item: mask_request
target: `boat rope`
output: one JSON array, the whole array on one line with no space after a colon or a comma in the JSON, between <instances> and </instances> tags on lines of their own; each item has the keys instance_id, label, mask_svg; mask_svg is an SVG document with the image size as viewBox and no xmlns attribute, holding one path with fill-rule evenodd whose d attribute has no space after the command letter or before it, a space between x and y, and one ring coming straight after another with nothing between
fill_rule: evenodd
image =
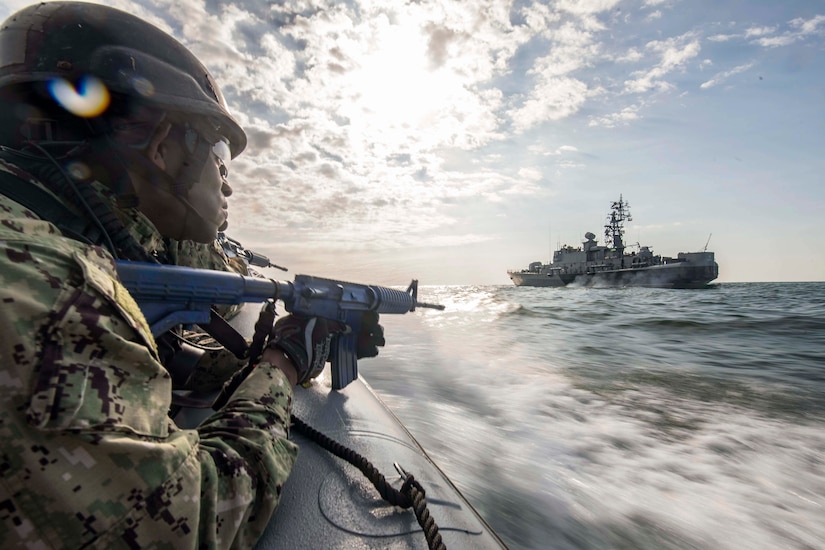
<instances>
[{"instance_id":1,"label":"boat rope","mask_svg":"<svg viewBox=\"0 0 825 550\"><path fill-rule=\"evenodd\" d=\"M405 480L400 489L392 487L374 465L363 456L320 432L291 413L291 423L296 430L329 452L358 468L374 486L384 500L391 504L405 509L412 508L418 522L424 532L430 550L446 550L437 525L431 516L427 507L425 490L415 478L396 463L395 467ZM255 325L253 338L248 350L249 360L245 369L250 370L254 368L260 358L267 338L271 331L276 316L274 302L270 300L264 304ZM240 376L234 378L223 387L220 394L210 406L217 411L225 405L236 388L246 377ZM188 400L183 406L194 406Z\"/></svg>"},{"instance_id":2,"label":"boat rope","mask_svg":"<svg viewBox=\"0 0 825 550\"><path fill-rule=\"evenodd\" d=\"M412 508L418 522L424 532L430 550L446 550L437 526L427 507L425 490L412 474L406 472L396 464L396 468L405 479L401 489L396 489L389 484L384 476L364 457L355 451L341 444L310 426L293 414L291 418L293 426L301 433L318 444L327 451L357 467L374 486L384 500L391 504L405 509Z\"/></svg>"}]
</instances>

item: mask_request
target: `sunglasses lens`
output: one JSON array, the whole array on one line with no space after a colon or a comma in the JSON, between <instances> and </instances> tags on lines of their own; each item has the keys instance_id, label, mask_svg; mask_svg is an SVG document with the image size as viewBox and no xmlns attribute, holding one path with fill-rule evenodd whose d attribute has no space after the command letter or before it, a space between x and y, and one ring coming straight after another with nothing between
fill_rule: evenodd
<instances>
[{"instance_id":1,"label":"sunglasses lens","mask_svg":"<svg viewBox=\"0 0 825 550\"><path fill-rule=\"evenodd\" d=\"M223 164L228 164L231 159L231 153L228 142L221 138L212 146L212 152L221 160Z\"/></svg>"},{"instance_id":2,"label":"sunglasses lens","mask_svg":"<svg viewBox=\"0 0 825 550\"><path fill-rule=\"evenodd\" d=\"M228 165L231 159L231 151L228 140L223 137L211 138L207 136L214 136L216 133L207 131L203 133L187 123L185 129L185 144L190 154L195 154L199 143L209 143L213 138L215 140L211 147L211 151L220 162L220 173L223 178L228 177Z\"/></svg>"}]
</instances>

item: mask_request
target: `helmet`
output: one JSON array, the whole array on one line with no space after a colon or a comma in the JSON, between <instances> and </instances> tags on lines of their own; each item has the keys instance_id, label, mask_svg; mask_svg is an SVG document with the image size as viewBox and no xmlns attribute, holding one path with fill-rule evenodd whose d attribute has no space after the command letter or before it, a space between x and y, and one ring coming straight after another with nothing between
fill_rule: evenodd
<instances>
[{"instance_id":1,"label":"helmet","mask_svg":"<svg viewBox=\"0 0 825 550\"><path fill-rule=\"evenodd\" d=\"M74 84L85 81L90 76L105 84L109 92L167 110L200 116L209 120L217 131L228 139L232 156L236 156L245 148L247 141L244 131L227 110L226 102L208 70L187 48L165 32L135 16L106 6L80 2L49 2L29 6L10 16L0 27L0 91L7 87L44 84L59 78Z\"/></svg>"}]
</instances>

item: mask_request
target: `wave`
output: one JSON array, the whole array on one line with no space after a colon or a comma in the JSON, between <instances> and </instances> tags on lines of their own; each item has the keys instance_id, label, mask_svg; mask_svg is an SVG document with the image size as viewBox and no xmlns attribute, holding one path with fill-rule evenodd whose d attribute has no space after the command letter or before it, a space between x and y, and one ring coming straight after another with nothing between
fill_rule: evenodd
<instances>
[{"instance_id":1,"label":"wave","mask_svg":"<svg viewBox=\"0 0 825 550\"><path fill-rule=\"evenodd\" d=\"M620 404L637 411L666 411L667 407L661 391L665 392L670 398L710 404L714 403L751 410L767 417L802 419L820 418L825 421L825 395L816 388L806 388L797 384L776 384L766 385L762 379L745 380L741 378L733 378L716 373L688 372L677 370L655 370L647 368L627 369L606 374L602 371L597 372L571 368L567 369L574 386L602 397L615 404Z\"/></svg>"},{"instance_id":2,"label":"wave","mask_svg":"<svg viewBox=\"0 0 825 550\"><path fill-rule=\"evenodd\" d=\"M612 324L617 328L628 328L646 330L673 329L685 329L701 331L717 332L721 330L731 334L736 331L749 332L787 334L815 331L825 331L825 318L790 314L768 318L758 318L741 315L721 319L705 321L694 319L660 317L652 318L624 318Z\"/></svg>"}]
</instances>

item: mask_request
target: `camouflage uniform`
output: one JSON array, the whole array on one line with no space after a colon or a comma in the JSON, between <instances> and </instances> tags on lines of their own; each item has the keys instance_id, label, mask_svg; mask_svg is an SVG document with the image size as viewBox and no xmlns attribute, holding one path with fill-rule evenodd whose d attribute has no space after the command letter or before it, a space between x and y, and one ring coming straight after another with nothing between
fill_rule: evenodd
<instances>
[{"instance_id":1,"label":"camouflage uniform","mask_svg":"<svg viewBox=\"0 0 825 550\"><path fill-rule=\"evenodd\" d=\"M208 244L204 244L186 240L178 241L169 239L168 244L169 263L178 265L223 271L232 271L244 275L249 274L246 264L241 258L231 258L227 256L216 240Z\"/></svg>"},{"instance_id":2,"label":"camouflage uniform","mask_svg":"<svg viewBox=\"0 0 825 550\"><path fill-rule=\"evenodd\" d=\"M166 415L171 399L171 380L159 361L155 342L135 302L116 278L112 258L102 249L62 237L54 226L0 194L0 412L0 538L3 548L174 548L249 547L257 540L278 502L281 489L296 458L297 449L287 438L292 389L280 369L262 362L240 386L226 406L193 430L181 430ZM157 244L160 240L149 223L132 210L132 228ZM0 170L13 171L1 160Z\"/></svg>"}]
</instances>

